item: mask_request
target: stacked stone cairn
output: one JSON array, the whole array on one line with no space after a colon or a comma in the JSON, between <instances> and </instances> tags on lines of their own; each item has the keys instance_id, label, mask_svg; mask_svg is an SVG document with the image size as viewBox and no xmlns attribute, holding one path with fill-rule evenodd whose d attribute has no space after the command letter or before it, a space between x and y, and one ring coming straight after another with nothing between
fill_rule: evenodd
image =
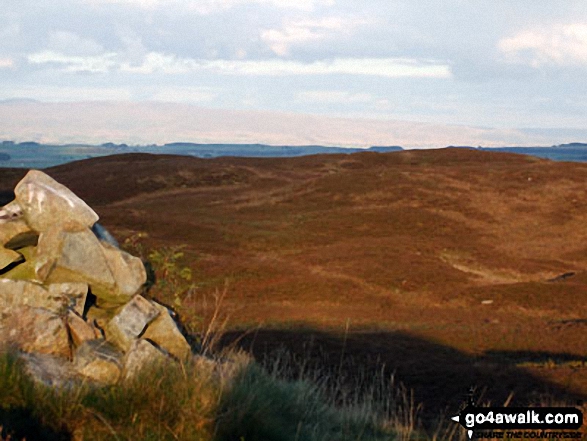
<instances>
[{"instance_id":1,"label":"stacked stone cairn","mask_svg":"<svg viewBox=\"0 0 587 441\"><path fill-rule=\"evenodd\" d=\"M173 312L164 306L141 295L146 279L146 272L142 261L119 249L113 240L97 222L99 217L85 202L68 189L41 171L32 170L14 187L15 199L0 209L0 347L14 349L25 361L25 365L33 377L47 384L60 385L77 379L103 384L113 384L133 377L145 366L155 363L185 361L191 356L191 349L175 321Z\"/></svg>"}]
</instances>

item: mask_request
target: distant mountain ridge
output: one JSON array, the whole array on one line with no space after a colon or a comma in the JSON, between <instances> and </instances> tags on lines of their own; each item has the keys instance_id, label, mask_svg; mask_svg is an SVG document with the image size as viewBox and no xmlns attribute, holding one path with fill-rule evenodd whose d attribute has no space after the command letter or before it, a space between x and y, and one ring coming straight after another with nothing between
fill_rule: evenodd
<instances>
[{"instance_id":1,"label":"distant mountain ridge","mask_svg":"<svg viewBox=\"0 0 587 441\"><path fill-rule=\"evenodd\" d=\"M9 140L0 142L0 154L4 167L45 168L78 160L123 153L141 153L183 155L201 158L230 157L292 157L323 154L351 154L361 152L369 152L386 153L404 151L403 147L395 145L387 146L373 146L365 148L313 145L273 145L258 143L244 143L240 144L224 143L209 143L175 142L163 144L137 145L119 144L108 142L96 145L78 143L57 145L40 143L35 141L17 142ZM508 147L476 147L463 145L455 147L466 149L523 154L559 161L587 162L587 143L574 142L550 146Z\"/></svg>"}]
</instances>

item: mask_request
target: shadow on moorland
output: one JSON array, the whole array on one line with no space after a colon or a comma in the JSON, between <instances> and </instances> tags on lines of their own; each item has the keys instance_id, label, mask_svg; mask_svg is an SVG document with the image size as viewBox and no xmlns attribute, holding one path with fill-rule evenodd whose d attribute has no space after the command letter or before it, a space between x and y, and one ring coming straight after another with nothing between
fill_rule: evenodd
<instances>
[{"instance_id":1,"label":"shadow on moorland","mask_svg":"<svg viewBox=\"0 0 587 441\"><path fill-rule=\"evenodd\" d=\"M552 364L556 364L575 363L579 365L587 364L587 355L579 356L574 354L562 352L530 351L488 351L485 355L486 360L493 360L508 363L515 363Z\"/></svg>"},{"instance_id":2,"label":"shadow on moorland","mask_svg":"<svg viewBox=\"0 0 587 441\"><path fill-rule=\"evenodd\" d=\"M17 408L5 409L0 408L0 439L22 440L47 441L71 441L71 435L64 431L57 432L42 424L40 420L32 414L30 410L21 407Z\"/></svg>"},{"instance_id":3,"label":"shadow on moorland","mask_svg":"<svg viewBox=\"0 0 587 441\"><path fill-rule=\"evenodd\" d=\"M306 373L318 369L324 377L343 384L348 388L368 390L374 381L394 381L413 391L415 402L422 403L423 421L434 421L440 414L449 415L457 413L464 403L470 390L474 389L474 397L478 402L501 406L513 395L509 405L539 404L545 400L557 400L574 405L584 399L581 395L536 377L515 365L516 356L504 357L503 351L498 358L493 354L482 357L474 357L452 348L400 332L351 333L346 336L311 330L284 330L260 329L254 332L227 332L220 341L221 346L233 345L251 352L259 362L270 365L277 356L285 357L286 363L298 365L288 367L287 372L299 372L299 363L304 363ZM557 354L535 354L535 359L553 358L558 360ZM524 359L534 358L531 353L524 353Z\"/></svg>"}]
</instances>

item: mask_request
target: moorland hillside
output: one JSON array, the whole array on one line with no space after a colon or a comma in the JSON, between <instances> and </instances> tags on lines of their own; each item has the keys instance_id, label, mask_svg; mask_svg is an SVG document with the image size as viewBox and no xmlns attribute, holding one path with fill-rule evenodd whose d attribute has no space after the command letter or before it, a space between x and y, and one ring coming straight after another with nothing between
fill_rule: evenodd
<instances>
[{"instance_id":1,"label":"moorland hillside","mask_svg":"<svg viewBox=\"0 0 587 441\"><path fill-rule=\"evenodd\" d=\"M196 289L179 306L181 316L212 316L215 292L226 290L221 312L229 317L225 342L237 341L260 357L282 345L297 353L327 354L333 369L376 370L383 366L416 392L416 398L438 409L453 396L473 385L486 390L486 397L502 400L513 390L521 396L556 390L569 396L587 395L587 164L556 162L519 155L453 148L437 150L309 156L294 158L228 158L202 159L163 155L127 154L79 161L44 170L70 188L98 212L102 224L123 241L143 232L145 248L184 246L185 260L192 270ZM5 169L0 174L0 188L10 189L24 174L25 170Z\"/></svg>"}]
</instances>

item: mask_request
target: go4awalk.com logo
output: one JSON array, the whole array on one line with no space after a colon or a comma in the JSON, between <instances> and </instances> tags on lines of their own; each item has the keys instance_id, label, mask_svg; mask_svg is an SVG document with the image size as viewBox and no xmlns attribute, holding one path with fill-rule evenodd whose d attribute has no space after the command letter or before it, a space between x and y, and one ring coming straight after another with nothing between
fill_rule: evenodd
<instances>
[{"instance_id":1,"label":"go4awalk.com logo","mask_svg":"<svg viewBox=\"0 0 587 441\"><path fill-rule=\"evenodd\" d=\"M476 407L472 401L457 415L451 418L465 428L470 439L480 439L484 438L499 439L582 439L582 433L578 431L583 424L583 415L580 410L570 407L542 407L538 408L498 407Z\"/></svg>"}]
</instances>

